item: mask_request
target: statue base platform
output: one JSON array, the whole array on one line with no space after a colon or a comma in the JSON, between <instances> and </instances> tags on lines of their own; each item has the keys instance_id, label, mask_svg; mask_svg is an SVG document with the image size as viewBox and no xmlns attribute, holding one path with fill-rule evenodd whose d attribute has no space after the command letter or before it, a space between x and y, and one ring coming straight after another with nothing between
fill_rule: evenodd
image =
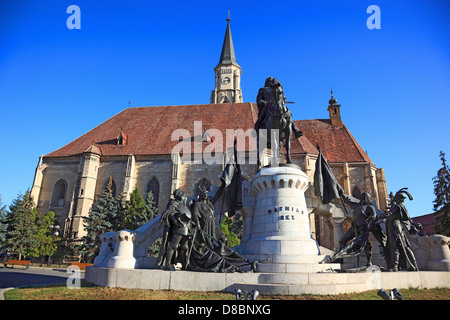
<instances>
[{"instance_id":1,"label":"statue base platform","mask_svg":"<svg viewBox=\"0 0 450 320\"><path fill-rule=\"evenodd\" d=\"M86 270L85 277L86 281L100 286L107 287L135 289L192 291L221 291L233 293L236 288L245 291L258 290L260 294L281 294L285 295L308 294L317 294L321 295L338 294L371 290L388 289L396 288L401 289L413 287L420 288L450 287L450 272L434 271L404 272L370 272L348 273L325 272L313 273L304 272L294 273L224 273L177 271L166 271L159 269L125 269L93 267L89 266Z\"/></svg>"},{"instance_id":2,"label":"statue base platform","mask_svg":"<svg viewBox=\"0 0 450 320\"><path fill-rule=\"evenodd\" d=\"M318 263L324 259L320 254L318 243L311 237L309 216L304 193L309 184L309 177L296 164L280 164L280 166L272 166L263 167L253 178L250 183L250 193L244 196L244 233L240 245L234 249L249 260L268 261L260 264L260 272L316 272L325 270L332 266Z\"/></svg>"}]
</instances>

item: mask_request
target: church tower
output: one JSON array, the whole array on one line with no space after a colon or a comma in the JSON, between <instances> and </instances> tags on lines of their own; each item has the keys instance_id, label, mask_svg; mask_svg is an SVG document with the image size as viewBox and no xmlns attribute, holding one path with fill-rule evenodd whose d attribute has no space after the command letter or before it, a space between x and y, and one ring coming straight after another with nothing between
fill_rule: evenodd
<instances>
[{"instance_id":1,"label":"church tower","mask_svg":"<svg viewBox=\"0 0 450 320\"><path fill-rule=\"evenodd\" d=\"M329 111L329 115L331 122L332 125L335 126L343 126L340 113L340 104L337 104L337 100L333 97L333 92L331 89L331 98L329 101L329 105L327 110Z\"/></svg>"},{"instance_id":2,"label":"church tower","mask_svg":"<svg viewBox=\"0 0 450 320\"><path fill-rule=\"evenodd\" d=\"M230 22L231 20L228 13L227 26L219 63L214 69L215 75L215 89L212 91L210 103L212 104L223 103L238 103L243 102L241 89L240 86L241 68L237 63L234 50L230 27Z\"/></svg>"}]
</instances>

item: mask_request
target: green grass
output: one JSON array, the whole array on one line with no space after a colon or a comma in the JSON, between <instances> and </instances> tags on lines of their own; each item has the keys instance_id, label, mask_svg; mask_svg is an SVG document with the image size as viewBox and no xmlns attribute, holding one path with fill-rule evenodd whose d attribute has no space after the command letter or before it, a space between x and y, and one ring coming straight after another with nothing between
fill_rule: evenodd
<instances>
[{"instance_id":1,"label":"green grass","mask_svg":"<svg viewBox=\"0 0 450 320\"><path fill-rule=\"evenodd\" d=\"M7 291L4 294L6 300L235 300L234 294L221 292L200 292L184 291L162 290L147 290L99 287L82 281L80 289L68 289L65 284L52 285L39 287L34 287L18 288ZM377 290L365 291L367 292L333 295L260 295L257 300L382 300L377 294ZM400 291L405 300L450 300L450 288L420 289L416 288L400 289Z\"/></svg>"}]
</instances>

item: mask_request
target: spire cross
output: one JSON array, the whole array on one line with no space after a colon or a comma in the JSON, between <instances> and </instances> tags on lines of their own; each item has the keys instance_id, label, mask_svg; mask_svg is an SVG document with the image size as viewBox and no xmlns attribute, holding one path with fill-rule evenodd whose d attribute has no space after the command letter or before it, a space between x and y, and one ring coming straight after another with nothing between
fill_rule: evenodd
<instances>
[{"instance_id":1,"label":"spire cross","mask_svg":"<svg viewBox=\"0 0 450 320\"><path fill-rule=\"evenodd\" d=\"M225 21L231 21L230 16L230 10L228 10L228 19Z\"/></svg>"}]
</instances>

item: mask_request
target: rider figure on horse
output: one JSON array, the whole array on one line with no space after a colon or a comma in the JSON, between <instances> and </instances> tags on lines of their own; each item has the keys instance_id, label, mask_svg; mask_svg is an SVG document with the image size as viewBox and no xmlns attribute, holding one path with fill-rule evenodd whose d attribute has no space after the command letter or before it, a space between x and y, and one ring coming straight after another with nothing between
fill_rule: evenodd
<instances>
[{"instance_id":1,"label":"rider figure on horse","mask_svg":"<svg viewBox=\"0 0 450 320\"><path fill-rule=\"evenodd\" d=\"M255 124L255 129L258 133L258 154L263 150L259 150L259 129L267 129L269 132L273 129L279 130L279 141L275 142L278 150L272 150L279 153L281 148L280 145L284 140L286 151L286 157L287 163L291 163L290 154L290 141L291 135L293 132L296 139L302 136L303 134L296 126L292 120L292 116L290 111L287 107L282 85L276 78L268 77L265 82L264 87L259 89L257 97L258 114L258 118ZM272 145L269 139L267 147L272 148Z\"/></svg>"}]
</instances>

